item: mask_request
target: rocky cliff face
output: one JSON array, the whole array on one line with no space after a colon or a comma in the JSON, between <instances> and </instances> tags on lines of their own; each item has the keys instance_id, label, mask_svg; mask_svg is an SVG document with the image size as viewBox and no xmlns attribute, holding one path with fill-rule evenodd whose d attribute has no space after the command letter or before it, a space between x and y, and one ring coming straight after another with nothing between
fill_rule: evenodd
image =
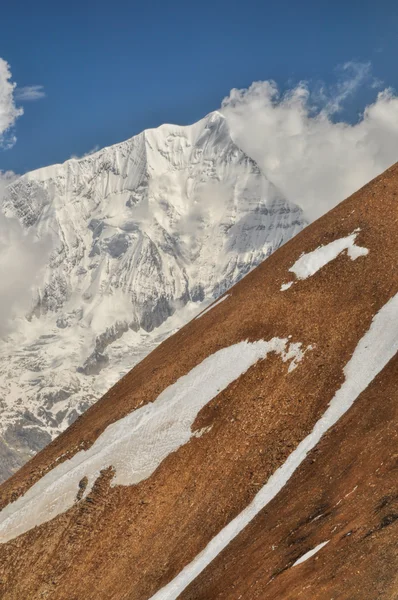
<instances>
[{"instance_id":1,"label":"rocky cliff face","mask_svg":"<svg viewBox=\"0 0 398 600\"><path fill-rule=\"evenodd\" d=\"M30 317L20 325L0 347L0 459L0 478L4 478L57 435L137 362L173 331L192 318L204 304L219 296L286 241L306 225L300 209L288 203L260 171L257 165L237 147L231 138L226 120L220 113L213 113L190 127L168 125L144 132L129 140L86 157L28 173L9 186L4 204L7 215L17 217L24 226L40 238L51 235L55 244L47 265L43 285L37 290Z\"/></svg>"}]
</instances>

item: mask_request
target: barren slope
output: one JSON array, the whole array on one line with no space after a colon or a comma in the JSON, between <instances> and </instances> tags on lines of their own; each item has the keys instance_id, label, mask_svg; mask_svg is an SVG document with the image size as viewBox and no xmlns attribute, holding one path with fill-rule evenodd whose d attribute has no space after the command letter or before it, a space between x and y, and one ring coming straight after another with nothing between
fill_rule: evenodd
<instances>
[{"instance_id":1,"label":"barren slope","mask_svg":"<svg viewBox=\"0 0 398 600\"><path fill-rule=\"evenodd\" d=\"M65 432L0 488L0 564L1 598L50 598L58 600L135 600L185 598L256 598L389 599L398 597L397 512L397 427L398 271L398 166L393 167L289 242L232 289L227 297L158 347ZM292 564L323 542L329 542L301 565Z\"/></svg>"}]
</instances>

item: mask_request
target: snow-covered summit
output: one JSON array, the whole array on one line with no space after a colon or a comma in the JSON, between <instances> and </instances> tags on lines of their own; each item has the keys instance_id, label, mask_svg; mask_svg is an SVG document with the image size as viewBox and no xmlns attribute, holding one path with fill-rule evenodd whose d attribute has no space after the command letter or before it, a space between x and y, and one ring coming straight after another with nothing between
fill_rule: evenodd
<instances>
[{"instance_id":1,"label":"snow-covered summit","mask_svg":"<svg viewBox=\"0 0 398 600\"><path fill-rule=\"evenodd\" d=\"M79 159L73 159L29 173L9 185L4 203L6 213L17 218L40 238L51 235L55 245L46 267L43 284L36 292L29 319L21 323L0 349L0 451L6 475L51 440L157 344L194 315L202 306L220 295L305 225L301 210L287 201L246 154L232 140L227 121L221 113L215 112L191 126L166 125L143 132L128 140Z\"/></svg>"}]
</instances>

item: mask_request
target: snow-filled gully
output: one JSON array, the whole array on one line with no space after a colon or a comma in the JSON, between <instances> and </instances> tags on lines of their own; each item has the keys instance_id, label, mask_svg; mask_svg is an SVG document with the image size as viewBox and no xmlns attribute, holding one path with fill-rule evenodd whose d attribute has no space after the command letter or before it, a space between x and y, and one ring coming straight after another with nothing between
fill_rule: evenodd
<instances>
[{"instance_id":1,"label":"snow-filled gully","mask_svg":"<svg viewBox=\"0 0 398 600\"><path fill-rule=\"evenodd\" d=\"M273 474L248 506L213 538L200 554L189 564L168 584L152 596L150 600L175 600L181 593L249 523L282 489L310 452L318 443L322 437L348 410L359 396L398 351L398 293L380 309L373 319L370 328L360 340L351 358L344 368L345 381L336 393L322 417L318 420L310 434L304 438L282 466Z\"/></svg>"},{"instance_id":2,"label":"snow-filled gully","mask_svg":"<svg viewBox=\"0 0 398 600\"><path fill-rule=\"evenodd\" d=\"M329 543L329 540L326 541L319 544L315 547L307 552L296 560L292 566L293 567L294 567L306 561L310 558L316 554L325 546Z\"/></svg>"},{"instance_id":3,"label":"snow-filled gully","mask_svg":"<svg viewBox=\"0 0 398 600\"><path fill-rule=\"evenodd\" d=\"M88 480L84 496L89 493L102 470L110 466L116 469L112 485L132 485L148 478L167 456L189 441L195 435L191 428L200 410L223 390L252 366L272 352L279 354L284 362L289 362L289 373L305 355L300 343L291 343L288 339L274 338L269 341L260 340L252 343L244 341L220 350L206 358L202 362L163 391L154 402L144 405L106 428L88 450L82 450L47 473L20 498L6 506L0 514L0 543L4 543L52 519L74 505L81 479L86 476Z\"/></svg>"}]
</instances>

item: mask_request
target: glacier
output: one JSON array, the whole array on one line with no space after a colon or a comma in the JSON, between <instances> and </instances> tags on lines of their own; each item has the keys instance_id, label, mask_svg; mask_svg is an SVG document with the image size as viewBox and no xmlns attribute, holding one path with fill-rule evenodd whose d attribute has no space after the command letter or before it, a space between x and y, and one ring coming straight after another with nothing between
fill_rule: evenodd
<instances>
[{"instance_id":1,"label":"glacier","mask_svg":"<svg viewBox=\"0 0 398 600\"><path fill-rule=\"evenodd\" d=\"M27 173L8 185L3 202L5 216L17 218L24 228L38 239L52 238L53 244L40 284L32 292L32 306L25 318L16 320L14 327L0 343L0 480L4 480L67 427L118 380L162 341L191 319L304 227L307 223L300 208L287 200L258 167L233 141L226 118L218 111L189 126L164 125L87 156Z\"/></svg>"}]
</instances>

